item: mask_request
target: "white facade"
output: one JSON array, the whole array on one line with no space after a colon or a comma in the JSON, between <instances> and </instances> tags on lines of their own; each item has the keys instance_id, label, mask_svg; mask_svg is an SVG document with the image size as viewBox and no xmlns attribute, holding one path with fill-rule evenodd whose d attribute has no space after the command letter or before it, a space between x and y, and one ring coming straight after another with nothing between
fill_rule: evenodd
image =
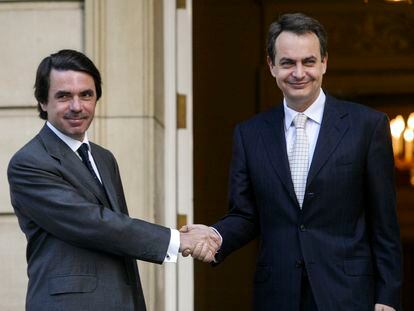
<instances>
[{"instance_id":1,"label":"white facade","mask_svg":"<svg viewBox=\"0 0 414 311\"><path fill-rule=\"evenodd\" d=\"M38 132L44 122L37 117L33 88L36 68L44 57L63 48L70 48L85 52L95 63L100 70L103 78L103 95L98 104L94 123L89 132L91 140L108 148L114 153L119 163L129 210L131 216L175 228L177 213L187 214L191 222L192 208L192 162L191 97L191 8L176 10L176 1L166 0L84 0L86 1L0 2L0 47L0 132L0 253L2 281L0 285L0 310L23 310L27 282L25 254L26 241L19 228L10 203L6 173L8 162L13 153ZM193 288L192 260L180 258L178 265L170 264L161 266L139 262L144 292L149 310L192 310ZM187 129L176 130L176 95L178 91L187 96ZM177 27L183 35L178 40Z\"/></svg>"}]
</instances>

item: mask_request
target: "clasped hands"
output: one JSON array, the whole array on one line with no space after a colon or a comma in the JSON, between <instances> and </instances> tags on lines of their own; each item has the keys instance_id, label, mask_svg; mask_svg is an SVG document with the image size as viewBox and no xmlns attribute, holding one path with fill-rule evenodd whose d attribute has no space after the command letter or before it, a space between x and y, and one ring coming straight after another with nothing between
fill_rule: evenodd
<instances>
[{"instance_id":1,"label":"clasped hands","mask_svg":"<svg viewBox=\"0 0 414 311\"><path fill-rule=\"evenodd\" d=\"M211 228L207 226L203 225L191 225L187 225L183 226L180 230L180 248L179 250L184 258L190 255L194 258L200 260L204 262L210 262L214 261L214 257L217 252L221 246L221 237Z\"/></svg>"}]
</instances>

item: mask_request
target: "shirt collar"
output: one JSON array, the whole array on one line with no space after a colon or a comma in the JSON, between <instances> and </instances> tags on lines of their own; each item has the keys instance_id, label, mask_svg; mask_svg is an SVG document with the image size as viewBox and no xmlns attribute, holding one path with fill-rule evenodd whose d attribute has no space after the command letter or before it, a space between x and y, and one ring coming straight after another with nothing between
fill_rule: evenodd
<instances>
[{"instance_id":1,"label":"shirt collar","mask_svg":"<svg viewBox=\"0 0 414 311\"><path fill-rule=\"evenodd\" d=\"M307 117L320 125L322 121L323 114L326 98L326 96L322 89L321 90L317 99L303 112ZM299 112L296 111L288 107L287 104L286 99L283 100L285 119L285 130L288 130L291 125L293 120Z\"/></svg>"},{"instance_id":2,"label":"shirt collar","mask_svg":"<svg viewBox=\"0 0 414 311\"><path fill-rule=\"evenodd\" d=\"M90 150L90 147L87 135L87 133L85 133L85 136L83 141L82 142L74 139L64 134L55 127L48 121L47 120L46 124L61 140L69 146L69 148L75 152L77 152L77 151L82 144L85 143L88 145L88 149Z\"/></svg>"}]
</instances>

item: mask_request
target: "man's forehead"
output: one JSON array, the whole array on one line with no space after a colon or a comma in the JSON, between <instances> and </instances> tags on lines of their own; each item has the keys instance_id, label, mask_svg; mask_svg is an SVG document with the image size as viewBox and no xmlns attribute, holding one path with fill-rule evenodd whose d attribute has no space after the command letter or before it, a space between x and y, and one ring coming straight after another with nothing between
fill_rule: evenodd
<instances>
[{"instance_id":1,"label":"man's forehead","mask_svg":"<svg viewBox=\"0 0 414 311\"><path fill-rule=\"evenodd\" d=\"M50 87L53 87L55 85L59 85L63 86L65 85L69 86L74 85L81 85L85 86L85 87L89 85L95 87L95 83L94 79L91 75L87 73L82 71L68 70L60 70L52 69L49 77L50 83Z\"/></svg>"},{"instance_id":2,"label":"man's forehead","mask_svg":"<svg viewBox=\"0 0 414 311\"><path fill-rule=\"evenodd\" d=\"M304 59L312 57L319 58L320 56L320 47L319 40L315 34L311 33L298 34L291 32L283 31L277 38L275 42L275 51L276 57L281 58L295 58Z\"/></svg>"}]
</instances>

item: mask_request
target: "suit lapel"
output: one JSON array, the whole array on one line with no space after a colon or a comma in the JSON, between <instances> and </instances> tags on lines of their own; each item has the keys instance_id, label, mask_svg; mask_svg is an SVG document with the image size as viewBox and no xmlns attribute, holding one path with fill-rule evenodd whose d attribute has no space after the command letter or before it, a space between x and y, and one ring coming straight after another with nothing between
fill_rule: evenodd
<instances>
[{"instance_id":1,"label":"suit lapel","mask_svg":"<svg viewBox=\"0 0 414 311\"><path fill-rule=\"evenodd\" d=\"M284 125L284 114L283 105L279 105L279 106L270 111L265 116L266 124L261 133L262 138L264 143L264 147L267 152L271 163L285 188L294 201L297 202L293 184L291 177L289 164L287 155Z\"/></svg>"},{"instance_id":2,"label":"suit lapel","mask_svg":"<svg viewBox=\"0 0 414 311\"><path fill-rule=\"evenodd\" d=\"M104 159L99 151L91 145L91 152L93 156L99 172L104 188L110 204L113 209L114 210L119 212L120 210L116 196L116 191L112 183L113 179L113 174L110 173L109 169L109 165Z\"/></svg>"},{"instance_id":3,"label":"suit lapel","mask_svg":"<svg viewBox=\"0 0 414 311\"><path fill-rule=\"evenodd\" d=\"M77 181L86 189L90 190L98 199L103 204L108 207L110 206L102 187L97 184L90 172L74 152L58 137L45 125L42 129L39 134L43 142L48 153L59 162L64 170L69 172L76 176Z\"/></svg>"},{"instance_id":4,"label":"suit lapel","mask_svg":"<svg viewBox=\"0 0 414 311\"><path fill-rule=\"evenodd\" d=\"M327 95L322 122L319 134L307 180L307 187L310 186L315 177L327 161L328 159L339 143L349 127L349 121L347 117L348 113L346 111L342 111L339 106L336 99Z\"/></svg>"},{"instance_id":5,"label":"suit lapel","mask_svg":"<svg viewBox=\"0 0 414 311\"><path fill-rule=\"evenodd\" d=\"M343 111L337 103L337 100L327 94L327 98L320 130L307 180L307 187L309 187L317 174L325 164L339 143L349 127L349 121L347 117L347 111ZM291 176L289 163L287 155L285 134L284 125L284 115L283 104L268 112L264 117L266 121L266 125L260 133L264 142L264 147L268 154L271 163L282 183L293 200L297 203L297 200Z\"/></svg>"}]
</instances>

